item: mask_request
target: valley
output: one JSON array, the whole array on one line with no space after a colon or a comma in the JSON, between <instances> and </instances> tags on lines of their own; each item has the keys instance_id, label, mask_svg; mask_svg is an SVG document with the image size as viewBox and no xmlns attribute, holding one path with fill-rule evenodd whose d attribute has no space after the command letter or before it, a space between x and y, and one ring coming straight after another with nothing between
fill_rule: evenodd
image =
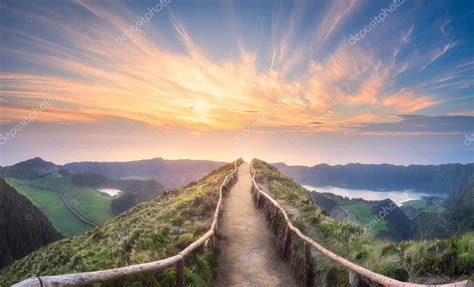
<instances>
[{"instance_id":1,"label":"valley","mask_svg":"<svg viewBox=\"0 0 474 287\"><path fill-rule=\"evenodd\" d=\"M40 158L34 158L11 166L0 168L0 175L4 176L7 183L30 200L42 211L57 230L65 236L72 236L81 234L111 219L141 202L149 201L158 196L166 189L161 183L157 182L155 178L163 179L170 186L187 183L197 179L212 168L223 164L218 162L183 160L169 161L162 159L156 159L119 163L74 163L61 166L44 160Z\"/></svg>"},{"instance_id":2,"label":"valley","mask_svg":"<svg viewBox=\"0 0 474 287\"><path fill-rule=\"evenodd\" d=\"M77 186L67 181L66 178L57 173L54 173L41 178L29 181L10 178L7 178L7 183L13 187L20 193L24 195L28 198L44 212L55 228L66 236L71 236L81 234L95 226L86 223L76 216L69 208L62 198L62 195L72 207L84 217L96 224L100 224L114 217L111 207L112 197L103 195L93 189Z\"/></svg>"}]
</instances>

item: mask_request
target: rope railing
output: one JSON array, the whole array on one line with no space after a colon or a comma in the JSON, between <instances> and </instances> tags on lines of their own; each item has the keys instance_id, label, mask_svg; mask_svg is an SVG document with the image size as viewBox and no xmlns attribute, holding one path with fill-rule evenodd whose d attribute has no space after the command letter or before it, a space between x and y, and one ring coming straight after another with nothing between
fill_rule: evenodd
<instances>
[{"instance_id":1,"label":"rope railing","mask_svg":"<svg viewBox=\"0 0 474 287\"><path fill-rule=\"evenodd\" d=\"M218 229L218 220L221 209L222 211L223 193L223 189L227 189L230 184L235 183L238 165L237 164L240 160L234 161L234 170L226 176L219 188L219 197L218 201L210 229L203 235L176 255L163 259L146 263L138 264L116 268L87 272L58 275L48 276L39 276L31 277L11 286L14 287L36 287L59 286L76 286L97 283L156 270L174 265L176 268L176 286L184 286L184 260L186 256L190 254L199 247L203 246L207 247L210 243L214 245L215 239Z\"/></svg>"},{"instance_id":2,"label":"rope railing","mask_svg":"<svg viewBox=\"0 0 474 287\"><path fill-rule=\"evenodd\" d=\"M260 189L255 179L256 170L251 163L251 170L253 186L252 187L252 192L259 191L256 194L256 201L257 207L259 207L260 201L260 195L264 196L271 203L280 211L284 218L286 223L286 228L282 251L282 255L284 256L290 246L292 233L293 233L304 242L304 249L305 256L304 263L309 266L310 258L310 253L309 246L313 247L318 251L333 261L349 269L349 278L350 286L357 286L357 282L360 280L361 276L369 279L374 282L387 286L416 287L436 287L474 287L473 282L469 280L453 283L438 285L428 285L406 282L399 281L381 274L372 271L356 264L330 251L319 244L304 234L296 227L292 223L287 213L282 206L267 193ZM305 286L309 285L308 280L310 269L305 266ZM273 215L273 223L276 217L276 211Z\"/></svg>"}]
</instances>

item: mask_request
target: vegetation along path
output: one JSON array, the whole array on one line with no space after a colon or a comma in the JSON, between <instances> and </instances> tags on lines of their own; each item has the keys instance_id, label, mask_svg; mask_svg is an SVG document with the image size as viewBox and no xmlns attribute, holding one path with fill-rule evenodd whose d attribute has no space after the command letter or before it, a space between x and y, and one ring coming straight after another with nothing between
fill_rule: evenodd
<instances>
[{"instance_id":1,"label":"vegetation along path","mask_svg":"<svg viewBox=\"0 0 474 287\"><path fill-rule=\"evenodd\" d=\"M216 286L297 286L287 265L279 258L274 246L271 233L263 213L256 209L250 193L252 184L249 163L243 163L238 170L238 180L228 194L225 200L223 217L219 231L222 237L219 243L222 251L218 258L219 271Z\"/></svg>"}]
</instances>

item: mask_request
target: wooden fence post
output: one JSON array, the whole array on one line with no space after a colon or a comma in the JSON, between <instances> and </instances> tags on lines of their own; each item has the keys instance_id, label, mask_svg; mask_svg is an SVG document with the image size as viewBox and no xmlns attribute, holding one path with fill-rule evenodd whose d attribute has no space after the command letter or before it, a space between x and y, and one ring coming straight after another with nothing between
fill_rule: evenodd
<instances>
[{"instance_id":1,"label":"wooden fence post","mask_svg":"<svg viewBox=\"0 0 474 287\"><path fill-rule=\"evenodd\" d=\"M275 224L277 216L278 210L278 208L276 207L274 207L273 216L271 223L271 227L273 228Z\"/></svg>"},{"instance_id":2,"label":"wooden fence post","mask_svg":"<svg viewBox=\"0 0 474 287\"><path fill-rule=\"evenodd\" d=\"M311 284L311 254L310 245L306 242L304 242L304 285L305 287L309 287Z\"/></svg>"},{"instance_id":3,"label":"wooden fence post","mask_svg":"<svg viewBox=\"0 0 474 287\"><path fill-rule=\"evenodd\" d=\"M176 286L179 287L183 287L185 286L184 267L184 258L182 259L176 263Z\"/></svg>"},{"instance_id":4,"label":"wooden fence post","mask_svg":"<svg viewBox=\"0 0 474 287\"><path fill-rule=\"evenodd\" d=\"M349 286L352 287L357 287L361 278L359 274L351 270L349 270Z\"/></svg>"},{"instance_id":5,"label":"wooden fence post","mask_svg":"<svg viewBox=\"0 0 474 287\"><path fill-rule=\"evenodd\" d=\"M286 258L291 242L291 231L287 225L286 227L284 239L282 251L281 257L284 259Z\"/></svg>"}]
</instances>

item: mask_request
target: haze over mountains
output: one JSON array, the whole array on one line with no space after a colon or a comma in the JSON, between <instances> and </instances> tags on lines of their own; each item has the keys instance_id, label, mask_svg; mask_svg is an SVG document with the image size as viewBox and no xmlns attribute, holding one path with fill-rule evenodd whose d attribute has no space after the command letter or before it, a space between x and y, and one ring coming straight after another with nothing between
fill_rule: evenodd
<instances>
[{"instance_id":1,"label":"haze over mountains","mask_svg":"<svg viewBox=\"0 0 474 287\"><path fill-rule=\"evenodd\" d=\"M55 165L54 163L45 161L38 157L21 162L11 166L0 168L0 176L10 177L20 179L34 179L57 171L61 169L75 173L86 172L95 173L113 179L155 179L166 187L172 187L184 184L197 179L224 163L220 162L204 160L169 160L158 158L125 162L75 162L62 165Z\"/></svg>"},{"instance_id":2,"label":"haze over mountains","mask_svg":"<svg viewBox=\"0 0 474 287\"><path fill-rule=\"evenodd\" d=\"M61 167L73 173L84 172L90 172L99 174L112 179L125 179L129 178L142 179L155 179L166 187L175 187L198 179L212 170L224 164L223 162L219 162L206 160L168 160L161 158L155 158L151 159L125 162L81 162L67 163Z\"/></svg>"}]
</instances>

